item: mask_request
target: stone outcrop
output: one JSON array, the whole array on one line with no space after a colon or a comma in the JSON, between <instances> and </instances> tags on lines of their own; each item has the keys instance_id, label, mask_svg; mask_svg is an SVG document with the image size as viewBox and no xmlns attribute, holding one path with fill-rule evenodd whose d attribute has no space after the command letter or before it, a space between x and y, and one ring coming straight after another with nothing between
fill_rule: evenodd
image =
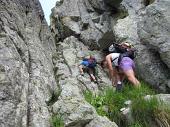
<instances>
[{"instance_id":1,"label":"stone outcrop","mask_svg":"<svg viewBox=\"0 0 170 127\"><path fill-rule=\"evenodd\" d=\"M58 2L52 10L50 28L58 43L57 52L55 61L55 65L58 83L61 88L61 94L58 99L59 99L53 106L53 112L63 114L65 126L95 126L95 124L102 126L108 126L103 123L104 118L97 116L95 110L83 99L83 92L87 90L91 91L96 94L104 87L109 86L109 81L107 75L101 70L100 66L97 67L99 71L99 83L98 85L90 81L88 75L80 76L77 67L83 57L92 54L100 61L103 57L102 53L96 49L103 49L109 46L113 41L119 43L123 41L130 41L138 50L136 58L137 74L144 80L149 83L157 89L164 92L169 92L170 89L169 84L169 67L168 55L169 51L168 38L168 25L169 21L168 1L166 0L161 1L139 0L134 1L132 0L121 0L117 1L111 0L64 0L59 2ZM157 7L157 12L163 14L164 18L156 18L161 21L152 22L153 18L159 16L150 14L156 11L152 11ZM164 28L159 23L164 23L168 20L167 29L163 30ZM163 31L163 33L157 32L155 32L157 27L160 27L159 31ZM156 41L153 37L157 38L160 37L159 42L153 43ZM152 31L152 25L149 27L147 26L153 23L154 26ZM85 112L89 112L89 115L82 115L87 113ZM156 33L151 37L152 32ZM167 35L162 38L162 34ZM158 7L162 7L163 11ZM82 111L82 106L84 110ZM69 96L66 94L69 93Z\"/></svg>"},{"instance_id":2,"label":"stone outcrop","mask_svg":"<svg viewBox=\"0 0 170 127\"><path fill-rule=\"evenodd\" d=\"M45 20L41 6L38 0L1 0L0 7L0 108L0 126L5 127L50 127L49 120L53 114L59 114L63 117L64 125L67 127L118 127L115 123L110 121L108 118L99 116L93 106L86 102L83 93L88 90L96 94L106 87L111 87L111 82L108 77L107 73L103 70L99 64L96 66L97 74L98 84L91 81L88 74L81 76L79 73L78 66L83 58L93 54L99 63L103 58L103 53L98 49L103 49L109 46L113 42L130 41L138 51L136 59L137 73L141 78L149 83L156 88L164 92L170 92L170 47L169 43L170 19L170 0L92 0L62 0L56 3L56 6L52 9L50 30ZM169 96L163 99L168 103ZM157 95L161 97L165 95Z\"/></svg>"},{"instance_id":3,"label":"stone outcrop","mask_svg":"<svg viewBox=\"0 0 170 127\"><path fill-rule=\"evenodd\" d=\"M142 0L138 0L134 2L134 1L125 0L120 4L127 10L129 15L125 18L117 20L117 21L116 25L113 25L113 29L117 40L119 40L123 39L129 41L135 46L138 51L137 57L136 60L138 75L147 82L157 89L158 89L164 92L169 92L170 88L169 86L170 80L169 76L170 78L169 64L168 57L170 56L169 51L169 43L168 36L169 22L170 24L169 18L169 14L170 16L168 5L169 7L170 1L165 0L161 1L157 1L157 0L150 2Z\"/></svg>"},{"instance_id":4,"label":"stone outcrop","mask_svg":"<svg viewBox=\"0 0 170 127\"><path fill-rule=\"evenodd\" d=\"M60 33L57 35L59 39L63 40L63 39L72 35L78 37L84 44L88 45L92 48L91 49L105 46L109 46L113 39L112 37L114 36L112 30L109 28L111 28L110 21L110 12L108 11L103 11L102 14L96 12L94 6L96 6L96 8L102 8L104 7L99 7L101 2L99 1L96 3L95 1L81 0L73 0L75 1L69 0L64 0L62 4L52 9L51 20L51 30L55 33ZM92 3L94 4L89 4Z\"/></svg>"},{"instance_id":5,"label":"stone outcrop","mask_svg":"<svg viewBox=\"0 0 170 127\"><path fill-rule=\"evenodd\" d=\"M95 0L87 1L77 0L73 1L65 0L58 6L54 7L51 16L51 28L54 33L59 33L56 38L62 39L73 35L80 40L86 45L90 46L91 49L97 48L102 49L109 46L113 41L119 42L124 41L128 41L132 43L138 51L136 59L137 74L144 80L160 91L166 92L170 91L170 87L169 55L170 57L169 50L169 23L169 0L158 1L160 0L151 1L153 0L135 0L137 1L129 0L117 1L105 0ZM113 7L113 5L117 5L117 8Z\"/></svg>"},{"instance_id":6,"label":"stone outcrop","mask_svg":"<svg viewBox=\"0 0 170 127\"><path fill-rule=\"evenodd\" d=\"M91 127L99 126L104 127L116 127L117 125L113 122L109 121L106 117L102 117L98 116L93 106L86 102L83 93L87 91L88 90L94 93L94 94L98 94L99 90L104 89L102 88L111 86L111 83L107 76L103 71L99 65L97 65L96 70L97 70L97 74L96 74L99 84L92 82L91 81L88 74L85 73L84 77L80 75L78 67L82 59L82 57L86 57L90 55L90 54L94 54L95 58L99 61L103 58L101 58L101 53L98 51L90 51L88 47L83 44L83 43L73 36L67 38L62 42L56 43L58 44L57 48L57 52L55 55L54 59L55 63L56 63L54 67L57 68L56 75L58 83L59 84L61 89L61 93L57 101L57 102L54 103L52 107L52 111L54 114L58 114L62 115L66 127L80 127L84 126Z\"/></svg>"},{"instance_id":7,"label":"stone outcrop","mask_svg":"<svg viewBox=\"0 0 170 127\"><path fill-rule=\"evenodd\" d=\"M155 97L160 101L158 102L163 103L167 105L170 105L170 94L158 94L156 95L152 96L154 95L149 95L145 96L145 99L148 100L154 97Z\"/></svg>"},{"instance_id":8,"label":"stone outcrop","mask_svg":"<svg viewBox=\"0 0 170 127\"><path fill-rule=\"evenodd\" d=\"M79 75L78 65L84 56L88 56L93 53L99 62L102 58L100 51L90 51L88 46L85 45L75 37L68 37L72 35L78 36L80 32L77 29L77 21L80 16L78 17L74 11L73 16L64 18L61 26L64 30L64 36L62 36L63 33L52 33L61 36L63 42L56 43L50 32L47 24L44 18L44 15L40 4L38 0L31 1L25 0L21 1L17 0L8 1L2 0L0 6L0 48L1 55L0 56L0 108L1 106L0 115L0 126L5 127L50 127L50 121L53 112L55 114L61 113L66 127L77 127L86 126L90 127L95 126L99 126L118 127L115 123L110 121L108 118L99 116L91 105L85 101L83 94L86 90L90 90L95 94L97 94L99 90L112 85L110 81L99 65L98 66L97 77L100 84L96 84L91 81L87 73L83 77ZM75 25L72 26L72 22L76 22ZM55 21L60 21L60 18Z\"/></svg>"},{"instance_id":9,"label":"stone outcrop","mask_svg":"<svg viewBox=\"0 0 170 127\"><path fill-rule=\"evenodd\" d=\"M56 86L53 70L52 56L55 51L55 45L54 40L50 33L46 22L44 16L41 6L38 0L31 1L29 0L1 0L0 3L0 127L50 127L49 118L51 117L46 103L57 89L57 84Z\"/></svg>"},{"instance_id":10,"label":"stone outcrop","mask_svg":"<svg viewBox=\"0 0 170 127\"><path fill-rule=\"evenodd\" d=\"M164 87L164 91L165 89L169 91L170 85L170 39L169 35L170 27L170 11L169 7L170 5L170 1L166 0L162 0L164 1L155 1L153 4L149 5L141 15L144 15L142 19L138 24L138 29L139 37L141 41L141 43L145 45L153 54L156 60L156 62L153 61L151 62L155 64L155 68L159 68L153 70L155 81L152 79L147 80L153 83L151 84L156 84L161 87ZM162 85L165 84L165 86Z\"/></svg>"}]
</instances>

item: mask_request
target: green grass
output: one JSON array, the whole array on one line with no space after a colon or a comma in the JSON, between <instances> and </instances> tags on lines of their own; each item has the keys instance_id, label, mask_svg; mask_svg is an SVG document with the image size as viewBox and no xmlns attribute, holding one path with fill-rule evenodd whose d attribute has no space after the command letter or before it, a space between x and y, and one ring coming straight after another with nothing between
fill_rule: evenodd
<instances>
[{"instance_id":1,"label":"green grass","mask_svg":"<svg viewBox=\"0 0 170 127\"><path fill-rule=\"evenodd\" d=\"M156 111L158 109L159 105L158 100L156 98L152 98L152 99L148 101L143 98L140 98L140 100L138 99L134 100L132 104L132 113L134 120L140 122L138 123L143 125L143 127L150 127L154 121L155 117L154 111Z\"/></svg>"},{"instance_id":2,"label":"green grass","mask_svg":"<svg viewBox=\"0 0 170 127\"><path fill-rule=\"evenodd\" d=\"M51 119L50 120L51 126L54 127L64 127L64 123L62 117L63 116L57 115L53 115Z\"/></svg>"},{"instance_id":3,"label":"green grass","mask_svg":"<svg viewBox=\"0 0 170 127\"><path fill-rule=\"evenodd\" d=\"M141 123L137 122L136 122L131 125L129 126L132 127L143 127L143 125Z\"/></svg>"},{"instance_id":4,"label":"green grass","mask_svg":"<svg viewBox=\"0 0 170 127\"><path fill-rule=\"evenodd\" d=\"M89 103L95 107L98 114L102 116L106 116L112 121L116 122L119 125L117 126L126 127L148 127L152 126L153 122L155 122L156 114L159 110L163 111L162 107L160 110L160 105L157 99L155 98L153 98L149 100L145 100L144 97L144 96L149 95L154 95L155 93L152 89L147 86L147 84L143 83L142 84L140 89L137 89L128 84L124 87L122 92L116 92L111 88L106 89L101 93L97 96L98 95L94 95L90 92L87 92L84 94L85 98ZM121 108L125 107L125 106L124 102L128 100L131 100L132 102L131 109L132 113L133 121L130 125L127 124L123 118L120 111ZM167 117L167 115L163 117Z\"/></svg>"}]
</instances>

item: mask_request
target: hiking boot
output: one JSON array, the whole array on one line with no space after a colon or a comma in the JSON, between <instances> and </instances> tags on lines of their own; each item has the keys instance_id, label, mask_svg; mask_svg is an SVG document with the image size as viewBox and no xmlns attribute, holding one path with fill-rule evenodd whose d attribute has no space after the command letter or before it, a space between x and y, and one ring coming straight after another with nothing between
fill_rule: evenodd
<instances>
[{"instance_id":1,"label":"hiking boot","mask_svg":"<svg viewBox=\"0 0 170 127\"><path fill-rule=\"evenodd\" d=\"M91 82L97 83L98 85L98 81L97 80L92 78L91 76L90 78Z\"/></svg>"},{"instance_id":2,"label":"hiking boot","mask_svg":"<svg viewBox=\"0 0 170 127\"><path fill-rule=\"evenodd\" d=\"M122 82L121 84L117 84L116 87L116 91L120 92L120 90L121 92L123 87Z\"/></svg>"}]
</instances>

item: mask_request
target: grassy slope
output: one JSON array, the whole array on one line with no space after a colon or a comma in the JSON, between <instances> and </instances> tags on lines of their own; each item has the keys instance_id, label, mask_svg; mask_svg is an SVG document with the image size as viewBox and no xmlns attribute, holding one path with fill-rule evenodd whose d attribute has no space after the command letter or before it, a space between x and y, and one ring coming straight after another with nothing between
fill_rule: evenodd
<instances>
[{"instance_id":1,"label":"grassy slope","mask_svg":"<svg viewBox=\"0 0 170 127\"><path fill-rule=\"evenodd\" d=\"M144 83L142 83L142 87L140 89L136 89L129 85L127 83L122 92L116 92L111 88L109 88L105 90L97 96L89 92L88 91L84 94L87 101L95 107L98 113L99 114L103 116L107 116L110 120L115 121L119 126L124 127L152 127L154 123L155 125L153 126L159 126L155 124L157 120L160 116L161 115L164 122L166 123L166 122L170 124L168 121L170 118L170 111L167 107L162 104L160 104L156 98L153 98L149 101L144 99L144 96L149 95L153 95L156 93ZM124 102L131 99L132 103L131 108L133 120L132 124L126 123L121 114L120 109L124 107L126 107L125 106Z\"/></svg>"}]
</instances>

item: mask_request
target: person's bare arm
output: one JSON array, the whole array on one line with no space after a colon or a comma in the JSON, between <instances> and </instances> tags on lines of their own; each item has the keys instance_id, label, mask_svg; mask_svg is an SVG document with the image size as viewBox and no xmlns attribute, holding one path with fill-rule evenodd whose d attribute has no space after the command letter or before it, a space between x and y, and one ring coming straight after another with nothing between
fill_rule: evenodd
<instances>
[{"instance_id":1,"label":"person's bare arm","mask_svg":"<svg viewBox=\"0 0 170 127\"><path fill-rule=\"evenodd\" d=\"M120 78L116 69L117 68L113 68L112 63L112 55L110 54L106 56L106 59L109 71L110 78L112 82L112 85L116 85L118 80L120 80Z\"/></svg>"},{"instance_id":2,"label":"person's bare arm","mask_svg":"<svg viewBox=\"0 0 170 127\"><path fill-rule=\"evenodd\" d=\"M107 66L108 64L109 73L111 80L113 77L113 72L112 61L111 54L110 54L106 56Z\"/></svg>"}]
</instances>

